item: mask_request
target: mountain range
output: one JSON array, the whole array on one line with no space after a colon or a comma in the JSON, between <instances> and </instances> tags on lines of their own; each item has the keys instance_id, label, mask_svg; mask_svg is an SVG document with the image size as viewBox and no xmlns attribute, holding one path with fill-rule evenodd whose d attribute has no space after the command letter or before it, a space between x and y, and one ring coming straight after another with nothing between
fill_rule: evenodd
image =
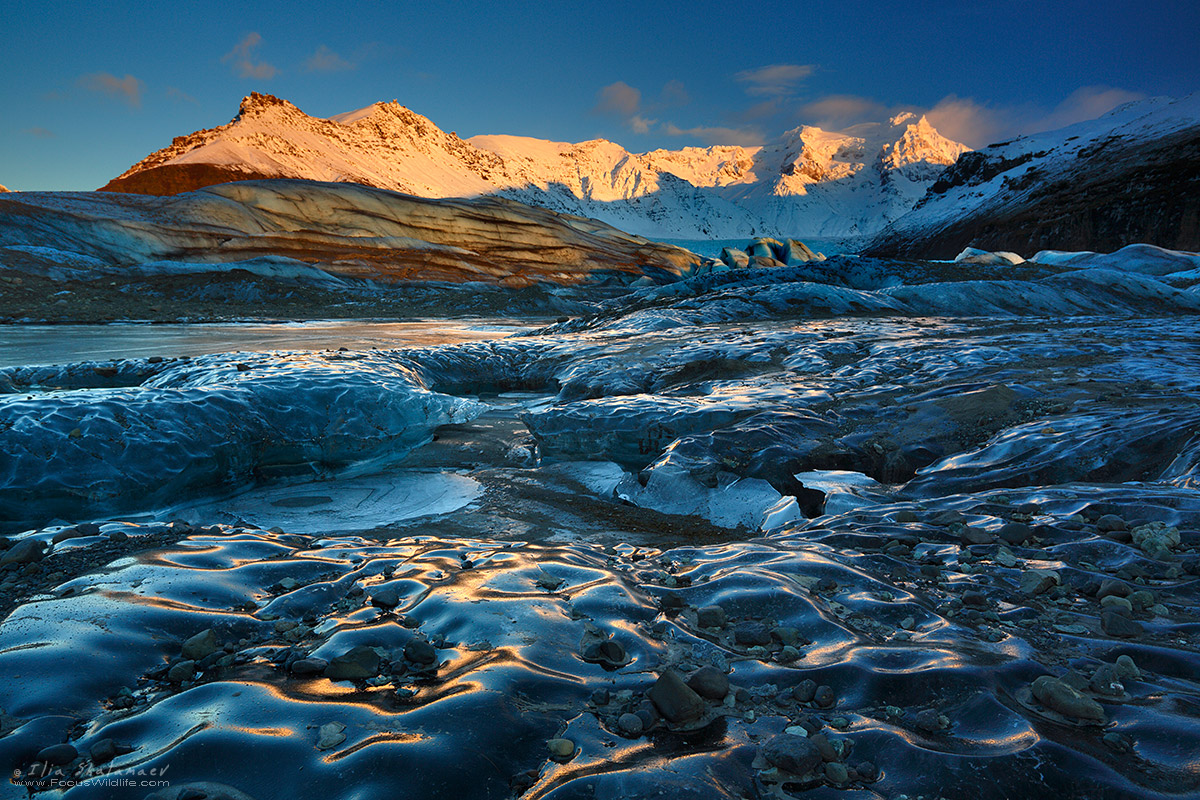
<instances>
[{"instance_id":1,"label":"mountain range","mask_svg":"<svg viewBox=\"0 0 1200 800\"><path fill-rule=\"evenodd\" d=\"M934 182L912 211L892 222L865 247L866 254L918 258L951 258L968 246L989 250L1017 251L1027 256L1045 249L1111 252L1138 242L1178 250L1200 250L1200 93L1177 99L1158 97L1125 104L1099 117L1058 130L1025 136L964 154Z\"/></svg>"},{"instance_id":2,"label":"mountain range","mask_svg":"<svg viewBox=\"0 0 1200 800\"><path fill-rule=\"evenodd\" d=\"M883 123L866 123L835 134L810 126L799 127L760 147L714 146L634 153L604 139L572 144L510 135L484 135L463 139L393 101L326 118L310 117L290 102L254 92L242 100L237 116L230 123L175 138L172 144L144 158L101 189L107 191L170 195L236 179L289 178L358 183L434 199L497 195L563 213L594 218L633 233L652 237L729 238L757 235L781 236L858 237L872 235L911 209L939 177L968 148L939 134L924 116L902 113Z\"/></svg>"}]
</instances>

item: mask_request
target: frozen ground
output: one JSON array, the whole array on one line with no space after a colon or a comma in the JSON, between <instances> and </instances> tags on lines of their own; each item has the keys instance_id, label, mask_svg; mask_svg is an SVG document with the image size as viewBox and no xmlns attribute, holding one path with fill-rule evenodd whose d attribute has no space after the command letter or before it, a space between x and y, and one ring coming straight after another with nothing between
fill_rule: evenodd
<instances>
[{"instance_id":1,"label":"frozen ground","mask_svg":"<svg viewBox=\"0 0 1200 800\"><path fill-rule=\"evenodd\" d=\"M725 797L1072 796L1085 775L1093 797L1187 797L1200 790L1193 760L1200 747L1199 615L1200 326L1191 260L1132 250L1123 258L1051 258L1044 264L905 264L840 257L799 267L714 273L606 301L598 313L511 338L367 351L276 351L6 368L0 372L0 517L10 533L0 594L10 613L0 630L0 757L24 775L48 763L79 780L97 769L168 769L163 796L428 797ZM151 790L84 783L64 791L38 784L39 797L145 797Z\"/></svg>"}]
</instances>

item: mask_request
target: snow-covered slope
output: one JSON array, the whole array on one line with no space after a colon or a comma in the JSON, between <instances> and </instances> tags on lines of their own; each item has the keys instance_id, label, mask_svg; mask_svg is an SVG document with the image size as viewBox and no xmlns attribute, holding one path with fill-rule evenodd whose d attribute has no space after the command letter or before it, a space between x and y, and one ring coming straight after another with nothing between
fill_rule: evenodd
<instances>
[{"instance_id":1,"label":"snow-covered slope","mask_svg":"<svg viewBox=\"0 0 1200 800\"><path fill-rule=\"evenodd\" d=\"M1097 119L995 145L965 155L936 181L916 207L879 235L867 252L878 255L949 258L966 247L1014 251L1027 255L1044 249L1113 251L1131 243L1144 242L1180 250L1200 250L1200 93L1180 99L1154 98L1121 106Z\"/></svg>"},{"instance_id":2,"label":"snow-covered slope","mask_svg":"<svg viewBox=\"0 0 1200 800\"><path fill-rule=\"evenodd\" d=\"M924 118L904 113L886 122L858 126L840 134L805 126L787 132L775 141L759 147L721 146L632 154L613 142L598 140L572 144L515 136L477 136L465 141L397 103L380 103L326 119L310 117L285 100L255 93L244 99L237 117L226 125L176 138L170 146L147 157L105 186L105 190L167 195L229 180L282 177L359 183L435 198L497 194L557 211L595 218L641 235L715 238L760 235L840 237L870 235L911 208L946 166L967 149L941 136Z\"/></svg>"}]
</instances>

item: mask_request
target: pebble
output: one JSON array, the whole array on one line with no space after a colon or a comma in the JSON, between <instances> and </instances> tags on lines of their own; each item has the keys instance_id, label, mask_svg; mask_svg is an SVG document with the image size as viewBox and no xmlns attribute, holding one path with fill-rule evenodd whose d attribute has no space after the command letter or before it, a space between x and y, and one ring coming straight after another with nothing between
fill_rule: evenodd
<instances>
[{"instance_id":1,"label":"pebble","mask_svg":"<svg viewBox=\"0 0 1200 800\"><path fill-rule=\"evenodd\" d=\"M965 525L960 533L960 538L964 543L977 545L990 544L993 540L992 535L987 531L980 528Z\"/></svg>"},{"instance_id":2,"label":"pebble","mask_svg":"<svg viewBox=\"0 0 1200 800\"><path fill-rule=\"evenodd\" d=\"M41 541L34 539L25 539L10 547L0 558L0 564L8 564L12 563L25 564L41 561L45 553L46 545Z\"/></svg>"},{"instance_id":3,"label":"pebble","mask_svg":"<svg viewBox=\"0 0 1200 800\"><path fill-rule=\"evenodd\" d=\"M830 708L836 703L836 695L832 687L826 685L822 685L817 687L813 698L817 705L822 708Z\"/></svg>"},{"instance_id":4,"label":"pebble","mask_svg":"<svg viewBox=\"0 0 1200 800\"><path fill-rule=\"evenodd\" d=\"M641 734L643 730L643 721L637 714L626 712L619 717L617 723L618 728L621 733L627 736L637 736Z\"/></svg>"},{"instance_id":5,"label":"pebble","mask_svg":"<svg viewBox=\"0 0 1200 800\"><path fill-rule=\"evenodd\" d=\"M305 658L294 661L290 666L291 672L296 675L310 675L322 673L327 668L328 664L326 660L318 658Z\"/></svg>"},{"instance_id":6,"label":"pebble","mask_svg":"<svg viewBox=\"0 0 1200 800\"><path fill-rule=\"evenodd\" d=\"M798 629L793 627L778 626L770 630L771 636L784 645L796 645L800 639L800 634Z\"/></svg>"},{"instance_id":7,"label":"pebble","mask_svg":"<svg viewBox=\"0 0 1200 800\"><path fill-rule=\"evenodd\" d=\"M1033 533L1030 527L1024 523L1014 522L1009 522L1000 529L998 534L1000 538L1009 544L1014 545L1022 545L1033 538Z\"/></svg>"},{"instance_id":8,"label":"pebble","mask_svg":"<svg viewBox=\"0 0 1200 800\"><path fill-rule=\"evenodd\" d=\"M1098 703L1063 681L1048 675L1044 675L1036 679L1032 684L1032 692L1035 698L1045 706L1065 716L1086 721L1103 723L1106 719L1103 707Z\"/></svg>"},{"instance_id":9,"label":"pebble","mask_svg":"<svg viewBox=\"0 0 1200 800\"><path fill-rule=\"evenodd\" d=\"M966 522L966 518L962 513L956 510L948 510L935 515L931 521L933 525L946 526L957 523L961 524Z\"/></svg>"},{"instance_id":10,"label":"pebble","mask_svg":"<svg viewBox=\"0 0 1200 800\"><path fill-rule=\"evenodd\" d=\"M1022 572L1020 579L1020 591L1024 594L1031 596L1039 595L1047 591L1054 586L1059 585L1061 580L1057 571L1041 569L1028 569Z\"/></svg>"},{"instance_id":11,"label":"pebble","mask_svg":"<svg viewBox=\"0 0 1200 800\"><path fill-rule=\"evenodd\" d=\"M547 741L547 748L553 758L557 760L562 759L568 760L574 756L576 749L575 743L572 740L563 738L554 738Z\"/></svg>"},{"instance_id":12,"label":"pebble","mask_svg":"<svg viewBox=\"0 0 1200 800\"><path fill-rule=\"evenodd\" d=\"M822 760L828 762L836 761L839 757L839 753L827 736L822 733L818 733L810 737L809 741L815 746Z\"/></svg>"},{"instance_id":13,"label":"pebble","mask_svg":"<svg viewBox=\"0 0 1200 800\"><path fill-rule=\"evenodd\" d=\"M774 766L782 770L799 775L808 773L821 764L823 759L816 745L807 738L787 734L775 736L764 743L762 752L765 759Z\"/></svg>"},{"instance_id":14,"label":"pebble","mask_svg":"<svg viewBox=\"0 0 1200 800\"><path fill-rule=\"evenodd\" d=\"M736 626L734 632L735 641L744 646L769 646L772 642L769 630L765 625L755 622L745 622Z\"/></svg>"},{"instance_id":15,"label":"pebble","mask_svg":"<svg viewBox=\"0 0 1200 800\"><path fill-rule=\"evenodd\" d=\"M68 743L64 743L54 745L44 748L37 753L35 760L43 764L60 765L68 764L73 761L78 757L78 753L75 747Z\"/></svg>"},{"instance_id":16,"label":"pebble","mask_svg":"<svg viewBox=\"0 0 1200 800\"><path fill-rule=\"evenodd\" d=\"M688 680L687 685L699 695L705 698L715 700L721 700L728 694L730 685L728 677L723 671L711 666L705 666L696 671Z\"/></svg>"},{"instance_id":17,"label":"pebble","mask_svg":"<svg viewBox=\"0 0 1200 800\"><path fill-rule=\"evenodd\" d=\"M949 726L949 722L948 718L940 714L935 709L924 709L916 714L914 718L914 723L916 727L927 732L938 732Z\"/></svg>"},{"instance_id":18,"label":"pebble","mask_svg":"<svg viewBox=\"0 0 1200 800\"><path fill-rule=\"evenodd\" d=\"M196 668L196 663L192 660L184 660L173 665L168 671L166 676L168 680L173 683L182 683L190 680L195 676Z\"/></svg>"},{"instance_id":19,"label":"pebble","mask_svg":"<svg viewBox=\"0 0 1200 800\"><path fill-rule=\"evenodd\" d=\"M344 733L346 726L339 722L330 722L323 725L319 728L318 740L316 746L320 750L328 750L333 748L345 741L346 737Z\"/></svg>"},{"instance_id":20,"label":"pebble","mask_svg":"<svg viewBox=\"0 0 1200 800\"><path fill-rule=\"evenodd\" d=\"M413 638L405 645L403 653L405 659L415 664L424 665L431 665L437 661L437 650L428 642L421 639Z\"/></svg>"},{"instance_id":21,"label":"pebble","mask_svg":"<svg viewBox=\"0 0 1200 800\"><path fill-rule=\"evenodd\" d=\"M1121 655L1116 659L1115 664L1122 679L1141 679L1140 671L1131 657L1127 655Z\"/></svg>"},{"instance_id":22,"label":"pebble","mask_svg":"<svg viewBox=\"0 0 1200 800\"><path fill-rule=\"evenodd\" d=\"M1108 696L1120 696L1124 694L1124 687L1120 681L1120 672L1117 666L1113 664L1102 664L1096 671L1089 683L1089 687L1096 693Z\"/></svg>"},{"instance_id":23,"label":"pebble","mask_svg":"<svg viewBox=\"0 0 1200 800\"><path fill-rule=\"evenodd\" d=\"M1177 528L1168 526L1161 522L1154 522L1134 527L1130 532L1133 543L1141 549L1144 553L1152 558L1163 559L1171 555L1172 551L1181 544L1181 537Z\"/></svg>"},{"instance_id":24,"label":"pebble","mask_svg":"<svg viewBox=\"0 0 1200 800\"><path fill-rule=\"evenodd\" d=\"M325 670L325 676L333 680L350 680L363 679L375 676L379 673L380 658L373 648L366 646L359 646L331 660Z\"/></svg>"},{"instance_id":25,"label":"pebble","mask_svg":"<svg viewBox=\"0 0 1200 800\"><path fill-rule=\"evenodd\" d=\"M611 639L592 640L583 648L582 655L586 661L597 663L616 668L623 666L630 660L623 646L617 641Z\"/></svg>"},{"instance_id":26,"label":"pebble","mask_svg":"<svg viewBox=\"0 0 1200 800\"><path fill-rule=\"evenodd\" d=\"M812 701L815 695L817 688L817 684L811 679L805 679L795 686L793 690L793 695L798 702L805 703Z\"/></svg>"},{"instance_id":27,"label":"pebble","mask_svg":"<svg viewBox=\"0 0 1200 800\"><path fill-rule=\"evenodd\" d=\"M1126 736L1118 732L1112 731L1105 734L1102 738L1102 742L1113 751L1119 753L1129 753L1132 749L1132 741Z\"/></svg>"},{"instance_id":28,"label":"pebble","mask_svg":"<svg viewBox=\"0 0 1200 800\"><path fill-rule=\"evenodd\" d=\"M399 605L400 601L399 595L396 589L392 588L386 588L380 590L371 596L371 604L375 607L385 611L391 611Z\"/></svg>"},{"instance_id":29,"label":"pebble","mask_svg":"<svg viewBox=\"0 0 1200 800\"><path fill-rule=\"evenodd\" d=\"M538 586L548 591L553 591L563 584L564 580L554 576L544 571L542 571L535 576L535 581Z\"/></svg>"},{"instance_id":30,"label":"pebble","mask_svg":"<svg viewBox=\"0 0 1200 800\"><path fill-rule=\"evenodd\" d=\"M836 785L846 784L849 780L848 770L844 765L838 762L830 762L825 764L825 774L827 779Z\"/></svg>"},{"instance_id":31,"label":"pebble","mask_svg":"<svg viewBox=\"0 0 1200 800\"><path fill-rule=\"evenodd\" d=\"M801 653L798 649L790 645L786 645L780 652L779 657L780 661L787 662L791 662L800 659Z\"/></svg>"},{"instance_id":32,"label":"pebble","mask_svg":"<svg viewBox=\"0 0 1200 800\"><path fill-rule=\"evenodd\" d=\"M1127 524L1124 519L1119 516L1112 514L1106 514L1097 519L1095 524L1098 531L1102 533L1127 530Z\"/></svg>"},{"instance_id":33,"label":"pebble","mask_svg":"<svg viewBox=\"0 0 1200 800\"><path fill-rule=\"evenodd\" d=\"M1144 631L1143 627L1139 622L1135 621L1116 611L1109 610L1102 612L1100 618L1102 631L1107 635L1119 638L1133 638L1141 635Z\"/></svg>"},{"instance_id":34,"label":"pebble","mask_svg":"<svg viewBox=\"0 0 1200 800\"><path fill-rule=\"evenodd\" d=\"M1110 595L1101 599L1101 607L1119 612L1124 612L1127 617L1133 613L1133 605L1129 598Z\"/></svg>"},{"instance_id":35,"label":"pebble","mask_svg":"<svg viewBox=\"0 0 1200 800\"><path fill-rule=\"evenodd\" d=\"M987 606L987 600L985 595L981 592L977 590L966 590L962 596L962 603L967 606L982 607Z\"/></svg>"},{"instance_id":36,"label":"pebble","mask_svg":"<svg viewBox=\"0 0 1200 800\"><path fill-rule=\"evenodd\" d=\"M184 642L181 649L184 657L191 660L200 661L218 649L218 643L215 632L210 628L194 635Z\"/></svg>"},{"instance_id":37,"label":"pebble","mask_svg":"<svg viewBox=\"0 0 1200 800\"><path fill-rule=\"evenodd\" d=\"M1100 601L1109 596L1128 597L1131 593L1130 587L1122 581L1114 579L1107 579L1102 581L1096 595Z\"/></svg>"},{"instance_id":38,"label":"pebble","mask_svg":"<svg viewBox=\"0 0 1200 800\"><path fill-rule=\"evenodd\" d=\"M89 755L93 763L98 765L107 763L118 755L118 749L116 744L112 738L105 738L92 744L89 750Z\"/></svg>"},{"instance_id":39,"label":"pebble","mask_svg":"<svg viewBox=\"0 0 1200 800\"><path fill-rule=\"evenodd\" d=\"M673 723L686 723L698 719L705 713L706 707L702 698L684 682L682 678L675 670L667 669L658 679L651 689L647 692L647 696L664 718Z\"/></svg>"},{"instance_id":40,"label":"pebble","mask_svg":"<svg viewBox=\"0 0 1200 800\"><path fill-rule=\"evenodd\" d=\"M723 609L717 605L703 606L697 610L697 623L699 627L706 628L723 628L727 623L727 618Z\"/></svg>"}]
</instances>

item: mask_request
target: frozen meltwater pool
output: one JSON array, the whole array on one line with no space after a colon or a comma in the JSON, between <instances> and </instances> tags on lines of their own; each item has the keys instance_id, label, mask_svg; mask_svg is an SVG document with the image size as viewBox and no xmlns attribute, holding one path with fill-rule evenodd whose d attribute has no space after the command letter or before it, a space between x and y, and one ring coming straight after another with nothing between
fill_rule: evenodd
<instances>
[{"instance_id":1,"label":"frozen meltwater pool","mask_svg":"<svg viewBox=\"0 0 1200 800\"><path fill-rule=\"evenodd\" d=\"M426 319L397 322L376 322L356 320L325 320L289 323L223 323L173 324L119 323L96 325L13 325L0 327L0 368L133 358L193 356L238 351L346 349L353 350L447 344L500 338L529 330L539 323L506 319L477 318L473 319Z\"/></svg>"},{"instance_id":2,"label":"frozen meltwater pool","mask_svg":"<svg viewBox=\"0 0 1200 800\"><path fill-rule=\"evenodd\" d=\"M423 470L393 470L365 476L260 487L226 498L206 500L173 509L167 516L179 516L266 528L277 526L300 534L329 534L358 531L392 525L416 518L446 514L459 510L477 498L484 490L478 481L464 475Z\"/></svg>"}]
</instances>

